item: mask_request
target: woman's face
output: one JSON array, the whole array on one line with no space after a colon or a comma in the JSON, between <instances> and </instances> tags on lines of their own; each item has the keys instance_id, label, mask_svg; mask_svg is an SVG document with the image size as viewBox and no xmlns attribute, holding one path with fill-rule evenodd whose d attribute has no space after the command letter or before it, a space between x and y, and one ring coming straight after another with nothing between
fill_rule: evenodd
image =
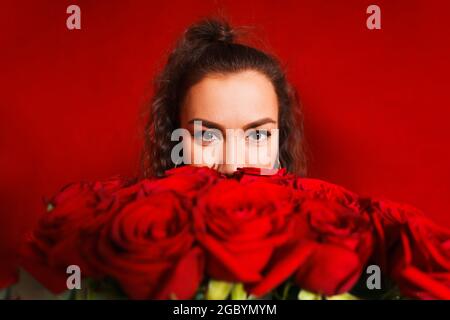
<instances>
[{"instance_id":1,"label":"woman's face","mask_svg":"<svg viewBox=\"0 0 450 320\"><path fill-rule=\"evenodd\" d=\"M266 76L259 72L250 70L236 73L224 74L213 74L209 75L190 88L187 93L181 109L181 126L189 131L189 135L183 139L183 149L184 163L188 163L198 166L206 166L214 168L225 174L233 173L238 167L254 167L271 169L276 165L278 154L278 103L276 93L272 84Z\"/></svg>"}]
</instances>

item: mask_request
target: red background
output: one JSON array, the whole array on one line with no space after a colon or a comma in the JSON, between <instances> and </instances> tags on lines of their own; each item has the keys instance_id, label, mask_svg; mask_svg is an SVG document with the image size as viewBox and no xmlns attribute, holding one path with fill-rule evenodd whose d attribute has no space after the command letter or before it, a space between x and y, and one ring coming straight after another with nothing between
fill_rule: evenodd
<instances>
[{"instance_id":1,"label":"red background","mask_svg":"<svg viewBox=\"0 0 450 320\"><path fill-rule=\"evenodd\" d=\"M304 104L306 133L311 152L310 175L343 185L359 193L408 202L422 209L437 222L450 226L450 175L449 120L450 28L447 1L348 1L313 0L305 1L110 1L2 1L0 11L0 89L0 241L1 277L6 274L21 235L32 227L42 210L42 197L52 195L65 183L83 179L101 179L115 174L134 175L137 169L141 135L141 106L148 96L151 79L164 62L165 54L186 26L204 16L223 14L235 25L252 25L264 48L276 53L287 66L288 75L297 87ZM374 3L381 7L382 30L367 30L366 25L366 7ZM81 8L82 29L71 31L66 28L66 7L77 3Z\"/></svg>"}]
</instances>

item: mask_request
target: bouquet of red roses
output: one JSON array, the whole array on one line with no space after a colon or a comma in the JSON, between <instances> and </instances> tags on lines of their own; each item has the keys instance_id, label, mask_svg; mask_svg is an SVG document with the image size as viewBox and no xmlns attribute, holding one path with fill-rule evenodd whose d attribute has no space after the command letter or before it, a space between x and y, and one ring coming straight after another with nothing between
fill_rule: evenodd
<instances>
[{"instance_id":1,"label":"bouquet of red roses","mask_svg":"<svg viewBox=\"0 0 450 320\"><path fill-rule=\"evenodd\" d=\"M47 204L47 210L26 242L21 253L21 267L53 294L66 293L67 298L193 299L397 299L404 298L427 299L450 299L450 232L434 224L415 208L394 202L363 198L339 186L319 180L294 176L281 169L272 175L264 175L259 169L249 168L239 170L230 178L205 167L185 166L167 171L164 177L136 181L115 177L105 181L72 183L61 189ZM78 267L82 278L81 290L68 290L68 266Z\"/></svg>"}]
</instances>

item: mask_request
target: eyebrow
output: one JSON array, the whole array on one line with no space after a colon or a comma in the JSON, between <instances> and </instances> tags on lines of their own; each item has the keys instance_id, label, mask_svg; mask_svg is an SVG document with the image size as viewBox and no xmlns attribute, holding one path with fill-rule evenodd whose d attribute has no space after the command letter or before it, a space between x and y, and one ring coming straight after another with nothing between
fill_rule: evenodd
<instances>
[{"instance_id":1,"label":"eyebrow","mask_svg":"<svg viewBox=\"0 0 450 320\"><path fill-rule=\"evenodd\" d=\"M276 123L276 121L271 118L266 117L252 122L247 124L243 127L243 130L247 130L251 128L255 128L268 123ZM217 123L207 120L199 118L195 118L190 120L188 123L191 124L195 122L196 121L201 121L204 126L208 128L212 128L224 131L224 127Z\"/></svg>"},{"instance_id":2,"label":"eyebrow","mask_svg":"<svg viewBox=\"0 0 450 320\"><path fill-rule=\"evenodd\" d=\"M251 128L255 128L268 123L276 123L276 121L270 118L266 117L252 122L244 126L243 129L246 130Z\"/></svg>"}]
</instances>

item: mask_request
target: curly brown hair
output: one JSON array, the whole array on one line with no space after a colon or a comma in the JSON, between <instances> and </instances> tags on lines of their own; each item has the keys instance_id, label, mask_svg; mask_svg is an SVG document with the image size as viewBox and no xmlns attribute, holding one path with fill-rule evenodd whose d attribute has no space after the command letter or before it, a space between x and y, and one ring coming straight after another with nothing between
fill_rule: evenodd
<instances>
[{"instance_id":1,"label":"curly brown hair","mask_svg":"<svg viewBox=\"0 0 450 320\"><path fill-rule=\"evenodd\" d=\"M156 77L154 95L150 103L146 107L149 113L144 132L144 147L141 157L141 177L162 176L166 170L174 167L171 157L171 151L176 142L171 140L171 133L180 126L180 107L185 96L190 87L202 80L205 76L212 73L227 74L250 70L261 72L272 82L278 98L279 114L279 164L289 172L304 176L306 172L306 157L303 124L303 116L296 91L286 78L285 73L275 57L255 48L236 41L237 30L233 29L227 22L221 19L207 19L193 25L188 28L171 53L162 72Z\"/></svg>"}]
</instances>

